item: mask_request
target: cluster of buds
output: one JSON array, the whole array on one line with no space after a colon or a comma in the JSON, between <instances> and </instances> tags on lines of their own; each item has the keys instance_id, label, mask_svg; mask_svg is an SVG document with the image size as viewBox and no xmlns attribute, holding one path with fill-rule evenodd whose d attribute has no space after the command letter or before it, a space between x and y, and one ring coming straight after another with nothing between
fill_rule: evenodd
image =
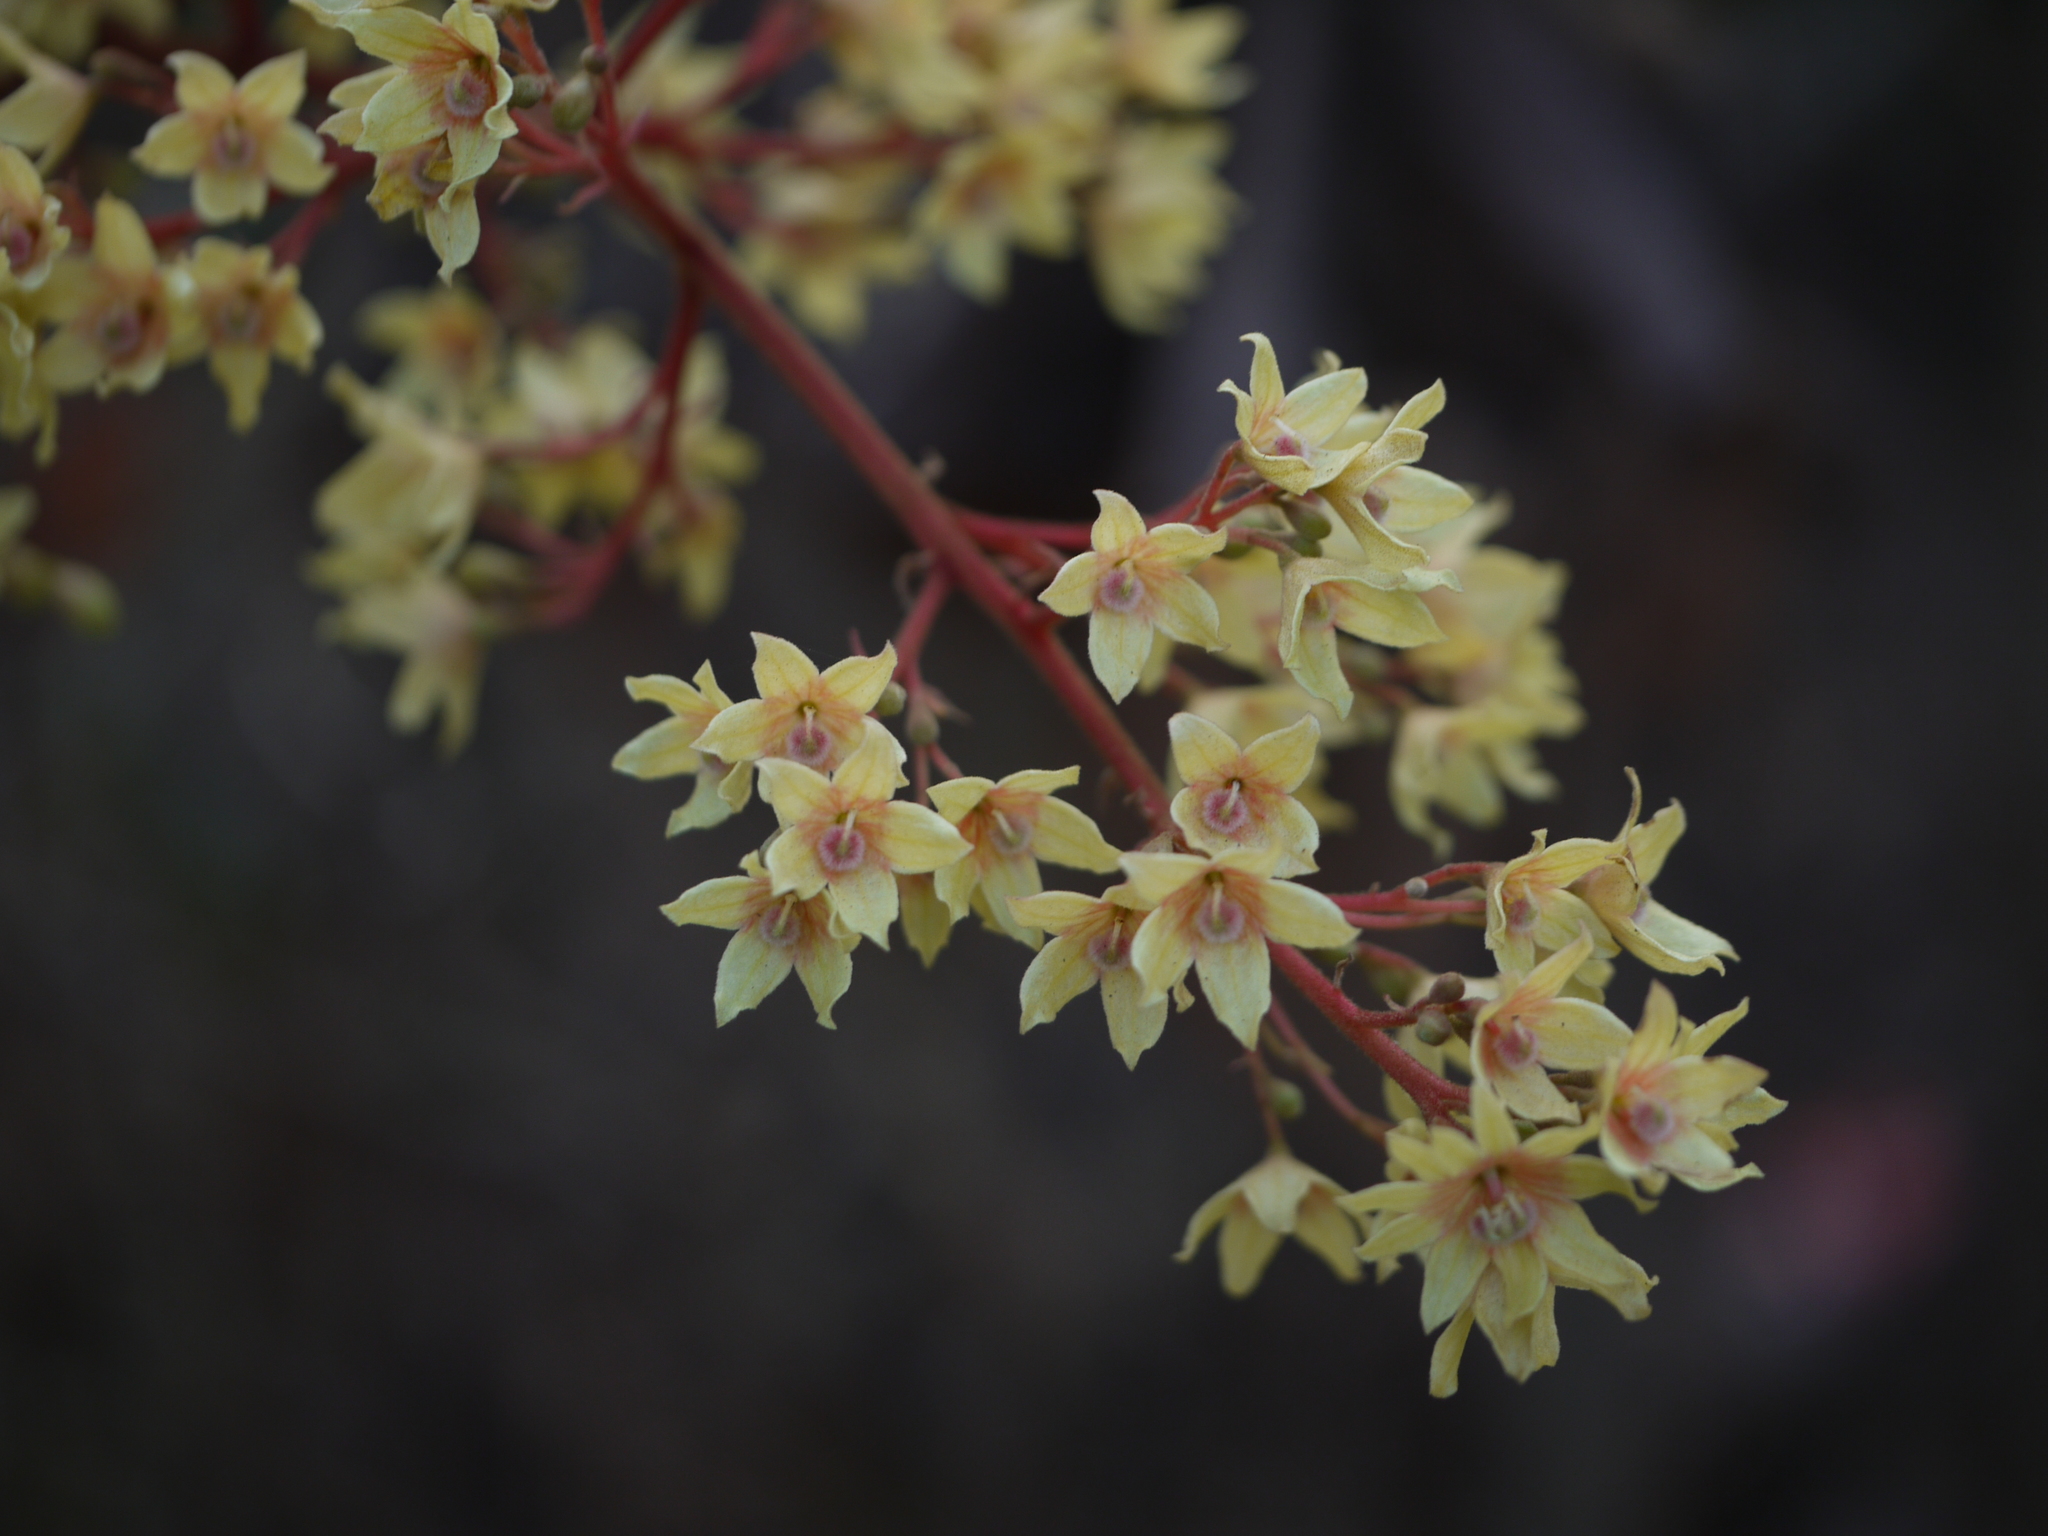
<instances>
[{"instance_id":1,"label":"cluster of buds","mask_svg":"<svg viewBox=\"0 0 2048 1536\"><path fill-rule=\"evenodd\" d=\"M0 102L0 433L54 455L61 399L154 387L169 366L206 357L238 431L257 423L275 359L310 370L323 327L299 292L298 266L357 181L379 219L411 221L439 261L441 285L378 295L356 324L392 362L373 384L335 368L328 385L366 445L319 490L309 579L335 599L327 634L401 657L389 717L456 750L472 731L489 643L578 620L628 563L703 622L725 602L756 446L724 421L727 371L712 307L792 388L919 547L903 569L922 580L891 643L822 668L784 638L755 635L754 697L734 700L711 671L629 678L628 693L667 712L614 759L627 775L693 780L668 833L716 826L761 801L775 824L736 874L700 882L662 909L673 921L731 931L712 992L719 1024L763 1003L793 971L828 1027L861 947L902 938L931 967L966 918L1020 945L1019 1021L1027 1032L1097 991L1114 1051L1132 1068L1199 999L1239 1052L1267 1153L1194 1213L1181 1257L1217 1232L1225 1289L1246 1294L1289 1234L1349 1280L1418 1254L1435 1392L1449 1392L1475 1324L1515 1378L1556 1360L1555 1290L1589 1288L1639 1318L1653 1280L1594 1231L1579 1202L1612 1191L1644 1207L1672 1181L1715 1191L1754 1175L1733 1136L1782 1109L1750 1063L1711 1053L1743 1008L1694 1025L1657 981L1633 1030L1605 1002L1622 953L1670 976L1722 970L1732 947L1651 895L1686 822L1675 802L1644 821L1639 787L1619 835L1546 841L1502 864L1450 863L1385 890L1319 891L1321 840L1358 817L1321 788L1331 749L1385 741L1393 816L1445 857L1438 807L1478 827L1554 790L1535 743L1578 730L1582 714L1550 624L1565 586L1562 568L1492 544L1507 506L1421 466L1443 385L1375 409L1364 373L1327 354L1291 389L1264 335L1234 399L1236 433L1189 496L1153 516L1105 490L1091 519L1021 522L964 509L904 457L799 327L845 339L863 328L870 289L936 268L980 300L1002 295L1013 255L1087 253L1109 312L1132 329L1158 329L1194 289L1235 214L1217 110L1241 92L1235 11L1156 0L764 0L740 43L701 44L693 0L650 0L617 38L595 0L578 7L588 40L560 69L534 31L556 0L297 0L278 33L244 5L219 56L147 43L174 24L169 0L19 1L0 10L0 72L21 80ZM969 598L1022 651L1120 781L1144 829L1118 842L1067 799L1078 765L965 774L941 739L956 711L923 671L933 623L954 596ZM573 318L543 238L519 234L495 209L528 183L567 189L564 213L606 199L673 262L673 305L658 347L621 322ZM104 629L117 609L103 579L26 541L34 492L0 489L0 598ZM96 102L111 96L153 113L126 174L189 183L189 209L149 220L74 150ZM1313 1098L1375 1145L1379 1182L1309 1169L1285 1138ZM1275 995L1275 971L1379 1072L1385 1116L1361 1108ZM1436 975L1385 944L1396 931L1443 924L1482 928L1493 976ZM1116 706L1162 689L1179 705L1157 755L1133 740ZM219 235L296 202L264 244ZM300 117L316 70L332 110L317 131ZM1091 679L1058 632L1085 617ZM1046 890L1047 865L1105 884ZM1369 1008L1343 989L1350 975L1380 992ZM806 94L766 89L805 67Z\"/></svg>"}]
</instances>

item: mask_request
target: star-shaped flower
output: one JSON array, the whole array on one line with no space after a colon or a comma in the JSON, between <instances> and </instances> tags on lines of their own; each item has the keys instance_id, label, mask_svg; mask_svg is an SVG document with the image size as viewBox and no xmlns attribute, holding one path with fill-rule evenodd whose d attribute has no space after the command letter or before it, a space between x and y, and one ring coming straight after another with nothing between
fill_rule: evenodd
<instances>
[{"instance_id":1,"label":"star-shaped flower","mask_svg":"<svg viewBox=\"0 0 2048 1536\"><path fill-rule=\"evenodd\" d=\"M1313 872L1320 833L1313 817L1293 795L1313 768L1321 735L1317 720L1307 714L1288 727L1268 733L1242 748L1226 731L1200 716L1185 712L1174 715L1169 727L1175 766L1185 785L1172 801L1171 816L1192 847L1215 854L1234 849L1273 849L1281 855L1273 873L1283 877Z\"/></svg>"},{"instance_id":2,"label":"star-shaped flower","mask_svg":"<svg viewBox=\"0 0 2048 1536\"><path fill-rule=\"evenodd\" d=\"M1132 964L1131 946L1148 910L1130 885L1117 885L1098 898L1063 890L1012 899L1011 910L1018 923L1054 934L1026 970L1020 988L1022 1032L1053 1019L1068 1002L1099 984L1112 1044L1130 1067L1160 1038L1168 1013L1167 996L1148 997L1145 983Z\"/></svg>"},{"instance_id":3,"label":"star-shaped flower","mask_svg":"<svg viewBox=\"0 0 2048 1536\"><path fill-rule=\"evenodd\" d=\"M835 922L831 900L823 894L800 895L793 891L776 892L773 880L757 855L749 852L742 861L743 875L703 881L660 909L674 924L698 924L735 931L720 960L714 992L715 1019L720 1027L741 1012L755 1008L795 970L808 993L820 1024L833 1029L831 1009L851 984L851 952L859 938Z\"/></svg>"},{"instance_id":4,"label":"star-shaped flower","mask_svg":"<svg viewBox=\"0 0 2048 1536\"><path fill-rule=\"evenodd\" d=\"M970 845L932 809L892 799L900 777L895 739L877 724L829 778L787 758L765 758L758 768L764 798L771 803L783 828L768 847L766 863L777 895L792 891L805 898L826 891L842 924L886 949L888 926L897 919L899 903L895 874L931 872L967 855Z\"/></svg>"},{"instance_id":5,"label":"star-shaped flower","mask_svg":"<svg viewBox=\"0 0 2048 1536\"><path fill-rule=\"evenodd\" d=\"M1213 650L1221 645L1215 600L1188 573L1223 547L1228 535L1173 522L1150 530L1130 502L1113 491L1096 491L1101 511L1091 531L1092 550L1069 559L1039 599L1063 616L1090 615L1089 655L1095 674L1112 697L1120 702L1137 684L1151 653L1155 627L1174 639Z\"/></svg>"},{"instance_id":6,"label":"star-shaped flower","mask_svg":"<svg viewBox=\"0 0 2048 1536\"><path fill-rule=\"evenodd\" d=\"M821 773L831 772L868 739L869 715L894 674L897 659L891 643L878 656L847 657L821 672L797 646L774 636L756 632L753 674L760 697L733 704L719 712L692 745L731 764L780 757ZM736 810L744 801L744 785L728 779L723 791Z\"/></svg>"},{"instance_id":7,"label":"star-shaped flower","mask_svg":"<svg viewBox=\"0 0 2048 1536\"><path fill-rule=\"evenodd\" d=\"M1354 690L1345 674L1337 650L1336 635L1339 631L1385 647L1407 648L1443 640L1444 633L1417 588L1388 586L1371 570L1348 562L1319 558L1292 560L1282 574L1280 660L1305 690L1349 716ZM1410 575L1444 576L1449 573L1416 573Z\"/></svg>"},{"instance_id":8,"label":"star-shaped flower","mask_svg":"<svg viewBox=\"0 0 2048 1536\"><path fill-rule=\"evenodd\" d=\"M1646 823L1639 823L1641 788L1631 770L1632 802L1628 818L1608 857L1581 876L1571 888L1597 916L1618 943L1655 970L1693 975L1708 969L1724 972L1721 957L1738 958L1726 939L1675 914L1652 898L1649 889L1686 826L1684 810L1674 799Z\"/></svg>"},{"instance_id":9,"label":"star-shaped flower","mask_svg":"<svg viewBox=\"0 0 2048 1536\"><path fill-rule=\"evenodd\" d=\"M645 781L693 773L697 777L690 799L670 815L666 835L718 825L745 805L752 792L753 764L731 764L692 745L716 715L732 703L719 686L708 660L700 667L691 683L665 674L626 678L626 688L632 699L663 704L671 716L648 728L619 750L611 762L614 769ZM720 792L729 776L741 781L730 799Z\"/></svg>"},{"instance_id":10,"label":"star-shaped flower","mask_svg":"<svg viewBox=\"0 0 2048 1536\"><path fill-rule=\"evenodd\" d=\"M305 94L306 54L299 50L260 63L238 82L221 63L202 53L182 49L165 60L176 73L175 93L180 110L157 121L134 153L135 161L153 175L176 179L191 176L193 209L210 225L261 217L267 205L271 185L292 196L309 196L325 187L334 174L316 133L294 119Z\"/></svg>"},{"instance_id":11,"label":"star-shaped flower","mask_svg":"<svg viewBox=\"0 0 2048 1536\"><path fill-rule=\"evenodd\" d=\"M1627 1027L1600 1003L1559 994L1592 955L1592 938L1584 934L1522 977L1504 977L1500 994L1479 1013L1471 1042L1473 1075L1496 1090L1510 1111L1530 1121L1578 1121L1578 1112L1551 1082L1544 1069L1596 1070L1626 1050L1630 1037Z\"/></svg>"},{"instance_id":12,"label":"star-shaped flower","mask_svg":"<svg viewBox=\"0 0 2048 1536\"><path fill-rule=\"evenodd\" d=\"M228 399L230 424L237 432L247 432L256 424L274 356L307 373L324 334L316 312L300 293L298 268L290 266L272 271L272 252L266 244L245 248L225 239L201 238L185 266L192 283L192 305L198 324L187 348L203 348L208 355L210 371Z\"/></svg>"},{"instance_id":13,"label":"star-shaped flower","mask_svg":"<svg viewBox=\"0 0 2048 1536\"><path fill-rule=\"evenodd\" d=\"M1241 457L1269 482L1295 495L1305 494L1333 480L1354 459L1367 450L1363 444L1332 450L1323 445L1342 429L1365 398L1366 380L1363 369L1353 368L1318 374L1290 391L1284 389L1273 347L1262 333L1250 333L1241 338L1255 345L1249 392L1226 380L1218 389L1234 396Z\"/></svg>"},{"instance_id":14,"label":"star-shaped flower","mask_svg":"<svg viewBox=\"0 0 2048 1536\"><path fill-rule=\"evenodd\" d=\"M1194 967L1213 1012L1248 1049L1271 1002L1269 940L1311 948L1344 948L1352 944L1356 934L1341 909L1320 893L1272 876L1283 854L1276 848L1230 850L1210 857L1167 853L1126 853L1121 860L1136 897L1152 906L1133 943L1132 959L1153 998L1162 997Z\"/></svg>"},{"instance_id":15,"label":"star-shaped flower","mask_svg":"<svg viewBox=\"0 0 2048 1536\"><path fill-rule=\"evenodd\" d=\"M1209 1232L1219 1226L1218 1249L1223 1289L1234 1298L1250 1294L1285 1236L1292 1236L1325 1261L1341 1281L1357 1281L1363 1272L1354 1252L1359 1240L1358 1228L1339 1202L1342 1186L1278 1148L1258 1164L1206 1201L1192 1217L1176 1260L1189 1261Z\"/></svg>"},{"instance_id":16,"label":"star-shaped flower","mask_svg":"<svg viewBox=\"0 0 2048 1536\"><path fill-rule=\"evenodd\" d=\"M968 856L935 872L935 888L958 922L973 908L992 926L1036 950L1041 941L1036 930L1012 915L1011 898L1031 896L1042 889L1038 860L1104 873L1117 869L1119 852L1104 840L1092 819L1051 792L1078 783L1079 768L1054 771L1023 770L996 781L970 775L931 786L930 803L972 845Z\"/></svg>"},{"instance_id":17,"label":"star-shaped flower","mask_svg":"<svg viewBox=\"0 0 2048 1536\"><path fill-rule=\"evenodd\" d=\"M189 277L180 269L161 267L146 227L129 203L104 195L96 204L94 233L89 256L67 255L59 260L40 293L40 313L62 327L38 351L34 364L44 383L60 394L95 388L103 395L121 387L141 393L153 388L160 378L175 341L182 344L191 322Z\"/></svg>"}]
</instances>

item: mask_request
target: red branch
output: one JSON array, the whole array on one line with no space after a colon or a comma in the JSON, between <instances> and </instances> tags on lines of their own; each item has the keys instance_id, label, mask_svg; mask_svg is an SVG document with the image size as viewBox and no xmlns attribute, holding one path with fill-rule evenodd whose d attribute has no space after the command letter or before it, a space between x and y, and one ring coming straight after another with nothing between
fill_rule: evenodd
<instances>
[{"instance_id":1,"label":"red branch","mask_svg":"<svg viewBox=\"0 0 2048 1536\"><path fill-rule=\"evenodd\" d=\"M1338 1115L1374 1141L1383 1143L1388 1124L1383 1118L1363 1110L1336 1084L1329 1065L1310 1047L1281 1005L1276 1000L1268 1009L1268 1022L1281 1039L1281 1051L1311 1082Z\"/></svg>"},{"instance_id":2,"label":"red branch","mask_svg":"<svg viewBox=\"0 0 2048 1536\"><path fill-rule=\"evenodd\" d=\"M629 75L644 53L681 14L695 4L697 0L656 0L613 53L613 72L622 79Z\"/></svg>"},{"instance_id":3,"label":"red branch","mask_svg":"<svg viewBox=\"0 0 2048 1536\"><path fill-rule=\"evenodd\" d=\"M1469 1090L1430 1071L1385 1034L1384 1030L1413 1022L1412 1010L1370 1011L1355 1003L1301 951L1291 946L1268 942L1274 962L1302 994L1413 1099L1430 1121L1447 1121L1452 1110L1465 1108L1469 1102Z\"/></svg>"}]
</instances>

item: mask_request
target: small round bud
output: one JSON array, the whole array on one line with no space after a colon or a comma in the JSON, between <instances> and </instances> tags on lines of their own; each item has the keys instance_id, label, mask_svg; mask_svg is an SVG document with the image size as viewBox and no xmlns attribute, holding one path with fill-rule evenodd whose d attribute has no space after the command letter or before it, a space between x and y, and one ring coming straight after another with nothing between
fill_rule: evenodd
<instances>
[{"instance_id":1,"label":"small round bud","mask_svg":"<svg viewBox=\"0 0 2048 1536\"><path fill-rule=\"evenodd\" d=\"M1296 537L1293 541L1293 549L1303 557L1316 558L1322 554L1322 546L1319 540L1303 534Z\"/></svg>"},{"instance_id":2,"label":"small round bud","mask_svg":"<svg viewBox=\"0 0 2048 1536\"><path fill-rule=\"evenodd\" d=\"M1415 1026L1417 1038L1424 1043L1433 1046L1442 1045L1453 1032L1449 1018L1442 1009L1432 1005L1424 1007L1418 1015Z\"/></svg>"},{"instance_id":3,"label":"small round bud","mask_svg":"<svg viewBox=\"0 0 2048 1536\"><path fill-rule=\"evenodd\" d=\"M540 74L524 73L513 77L510 106L515 109L527 109L536 106L546 99L553 82L549 77Z\"/></svg>"},{"instance_id":4,"label":"small round bud","mask_svg":"<svg viewBox=\"0 0 2048 1536\"><path fill-rule=\"evenodd\" d=\"M920 697L908 710L905 726L905 737L915 746L931 746L939 740L941 732L938 717L924 698Z\"/></svg>"},{"instance_id":5,"label":"small round bud","mask_svg":"<svg viewBox=\"0 0 2048 1536\"><path fill-rule=\"evenodd\" d=\"M1432 982L1428 994L1429 1001L1434 1004L1446 1005L1457 1002L1463 998L1465 993L1465 981L1461 974L1454 972L1439 974Z\"/></svg>"},{"instance_id":6,"label":"small round bud","mask_svg":"<svg viewBox=\"0 0 2048 1536\"><path fill-rule=\"evenodd\" d=\"M1411 899L1417 900L1426 898L1430 889L1429 883L1421 877L1414 877L1405 882L1403 889L1405 894Z\"/></svg>"},{"instance_id":7,"label":"small round bud","mask_svg":"<svg viewBox=\"0 0 2048 1536\"><path fill-rule=\"evenodd\" d=\"M1252 554L1255 547L1250 543L1233 540L1223 545L1212 558L1230 561L1243 559Z\"/></svg>"},{"instance_id":8,"label":"small round bud","mask_svg":"<svg viewBox=\"0 0 2048 1536\"><path fill-rule=\"evenodd\" d=\"M611 61L608 49L600 45L593 45L585 48L580 57L580 67L585 74L596 76L604 74L608 70Z\"/></svg>"},{"instance_id":9,"label":"small round bud","mask_svg":"<svg viewBox=\"0 0 2048 1536\"><path fill-rule=\"evenodd\" d=\"M1286 509L1292 525L1302 537L1315 541L1326 539L1332 533L1332 525L1328 517L1317 508L1301 503L1294 503Z\"/></svg>"},{"instance_id":10,"label":"small round bud","mask_svg":"<svg viewBox=\"0 0 2048 1536\"><path fill-rule=\"evenodd\" d=\"M1268 1100L1276 1116L1283 1121L1292 1121L1300 1118L1306 1110L1305 1098L1301 1089L1291 1081L1275 1077L1268 1080Z\"/></svg>"},{"instance_id":11,"label":"small round bud","mask_svg":"<svg viewBox=\"0 0 2048 1536\"><path fill-rule=\"evenodd\" d=\"M551 118L556 128L566 133L578 132L586 126L593 115L595 104L595 94L589 75L579 75L564 84L556 93L551 108Z\"/></svg>"},{"instance_id":12,"label":"small round bud","mask_svg":"<svg viewBox=\"0 0 2048 1536\"><path fill-rule=\"evenodd\" d=\"M907 692L901 684L892 680L885 687L873 709L874 715L884 718L892 717L902 712L907 702Z\"/></svg>"}]
</instances>

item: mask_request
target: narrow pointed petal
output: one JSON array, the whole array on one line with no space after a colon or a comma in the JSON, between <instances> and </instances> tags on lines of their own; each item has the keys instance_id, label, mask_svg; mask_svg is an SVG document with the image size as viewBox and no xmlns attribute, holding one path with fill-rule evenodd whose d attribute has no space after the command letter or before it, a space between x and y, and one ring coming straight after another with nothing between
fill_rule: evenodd
<instances>
[{"instance_id":1,"label":"narrow pointed petal","mask_svg":"<svg viewBox=\"0 0 2048 1536\"><path fill-rule=\"evenodd\" d=\"M1154 590L1156 609L1154 621L1160 630L1177 640L1212 651L1221 648L1220 617L1214 597L1199 583L1187 576L1175 574L1166 578ZM1143 654L1137 658L1133 673L1133 681L1146 659ZM1145 652L1149 655L1150 637L1147 633Z\"/></svg>"},{"instance_id":2,"label":"narrow pointed petal","mask_svg":"<svg viewBox=\"0 0 2048 1536\"><path fill-rule=\"evenodd\" d=\"M754 1008L782 983L792 968L792 954L787 947L768 944L750 930L742 930L728 943L719 963L714 992L715 1020L721 1027L739 1013Z\"/></svg>"},{"instance_id":3,"label":"narrow pointed petal","mask_svg":"<svg viewBox=\"0 0 2048 1536\"><path fill-rule=\"evenodd\" d=\"M1268 1228L1240 1207L1232 1210L1224 1219L1218 1243L1223 1289L1232 1297L1244 1297L1254 1290L1281 1241L1281 1235Z\"/></svg>"},{"instance_id":4,"label":"narrow pointed petal","mask_svg":"<svg viewBox=\"0 0 2048 1536\"><path fill-rule=\"evenodd\" d=\"M896 881L887 870L872 864L832 878L825 888L830 892L834 911L846 928L862 935L885 951L888 947L888 929L897 919L899 907ZM771 849L770 865L773 869L773 853Z\"/></svg>"},{"instance_id":5,"label":"narrow pointed petal","mask_svg":"<svg viewBox=\"0 0 2048 1536\"><path fill-rule=\"evenodd\" d=\"M1444 1235L1424 1256L1425 1276L1421 1299L1421 1322L1426 1332L1437 1328L1470 1302L1488 1262L1488 1250L1463 1230Z\"/></svg>"},{"instance_id":6,"label":"narrow pointed petal","mask_svg":"<svg viewBox=\"0 0 2048 1536\"><path fill-rule=\"evenodd\" d=\"M850 988L852 969L851 951L830 941L808 944L799 949L795 963L796 969L816 1012L817 1021L828 1029L836 1027L831 1015L833 1006Z\"/></svg>"},{"instance_id":7,"label":"narrow pointed petal","mask_svg":"<svg viewBox=\"0 0 2048 1536\"><path fill-rule=\"evenodd\" d=\"M1195 951L1195 964L1204 995L1218 1018L1248 1050L1255 1044L1262 1020L1272 1004L1269 953L1263 940L1252 933L1228 945L1205 944Z\"/></svg>"},{"instance_id":8,"label":"narrow pointed petal","mask_svg":"<svg viewBox=\"0 0 2048 1536\"><path fill-rule=\"evenodd\" d=\"M1064 1006L1097 984L1098 974L1081 942L1067 938L1055 938L1034 957L1020 982L1021 1031L1027 1031L1056 1017Z\"/></svg>"},{"instance_id":9,"label":"narrow pointed petal","mask_svg":"<svg viewBox=\"0 0 2048 1536\"><path fill-rule=\"evenodd\" d=\"M1160 1039L1168 1016L1169 1004L1164 995L1146 1001L1144 982L1133 968L1126 966L1103 973L1101 977L1102 1002L1112 1044L1129 1068L1135 1069L1141 1055Z\"/></svg>"},{"instance_id":10,"label":"narrow pointed petal","mask_svg":"<svg viewBox=\"0 0 2048 1536\"><path fill-rule=\"evenodd\" d=\"M1235 739L1209 720L1189 712L1180 712L1170 719L1169 730L1175 765L1182 779L1189 783L1226 775L1236 768L1245 753Z\"/></svg>"},{"instance_id":11,"label":"narrow pointed petal","mask_svg":"<svg viewBox=\"0 0 2048 1536\"><path fill-rule=\"evenodd\" d=\"M1310 949L1348 947L1357 933L1343 913L1327 896L1283 879L1268 883L1260 892L1265 934L1282 942Z\"/></svg>"},{"instance_id":12,"label":"narrow pointed petal","mask_svg":"<svg viewBox=\"0 0 2048 1536\"><path fill-rule=\"evenodd\" d=\"M697 924L726 929L736 929L751 915L760 886L756 879L745 876L717 878L700 883L659 909L675 924Z\"/></svg>"},{"instance_id":13,"label":"narrow pointed petal","mask_svg":"<svg viewBox=\"0 0 2048 1536\"><path fill-rule=\"evenodd\" d=\"M825 669L821 679L826 692L862 714L873 709L896 672L897 660L892 641L878 655L871 657L848 657Z\"/></svg>"},{"instance_id":14,"label":"narrow pointed petal","mask_svg":"<svg viewBox=\"0 0 2048 1536\"><path fill-rule=\"evenodd\" d=\"M1091 546L1099 554L1115 554L1145 536L1146 528L1142 517L1125 497L1113 491L1097 490L1095 494L1100 511L1091 529Z\"/></svg>"},{"instance_id":15,"label":"narrow pointed petal","mask_svg":"<svg viewBox=\"0 0 2048 1536\"><path fill-rule=\"evenodd\" d=\"M752 636L757 650L752 672L758 693L763 700L803 691L820 676L817 668L798 647L778 637L755 631Z\"/></svg>"},{"instance_id":16,"label":"narrow pointed petal","mask_svg":"<svg viewBox=\"0 0 2048 1536\"><path fill-rule=\"evenodd\" d=\"M906 802L891 802L874 814L870 841L877 857L898 873L917 873L938 870L961 859L970 851L970 846L954 827L929 808Z\"/></svg>"},{"instance_id":17,"label":"narrow pointed petal","mask_svg":"<svg viewBox=\"0 0 2048 1536\"><path fill-rule=\"evenodd\" d=\"M1105 875L1119 868L1120 851L1106 842L1092 818L1066 802L1048 797L1040 806L1031 846L1033 852L1040 860Z\"/></svg>"}]
</instances>

